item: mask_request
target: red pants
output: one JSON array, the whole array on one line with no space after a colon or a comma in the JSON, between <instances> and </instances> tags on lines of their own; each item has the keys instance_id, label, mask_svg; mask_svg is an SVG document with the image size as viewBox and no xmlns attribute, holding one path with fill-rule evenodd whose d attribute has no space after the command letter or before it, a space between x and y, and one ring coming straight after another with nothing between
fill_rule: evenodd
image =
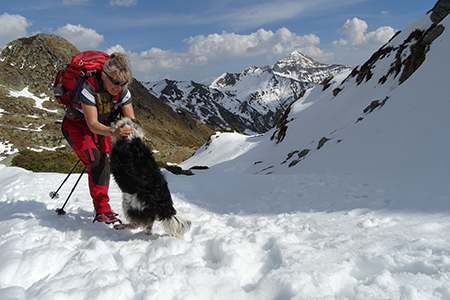
<instances>
[{"instance_id":1,"label":"red pants","mask_svg":"<svg viewBox=\"0 0 450 300\"><path fill-rule=\"evenodd\" d=\"M110 164L109 157L111 149L111 137L105 137L94 135L84 122L79 122L65 119L62 126L62 130L64 135L81 161L87 168L90 192L96 213L105 213L110 211L109 198L108 194L110 175Z\"/></svg>"}]
</instances>

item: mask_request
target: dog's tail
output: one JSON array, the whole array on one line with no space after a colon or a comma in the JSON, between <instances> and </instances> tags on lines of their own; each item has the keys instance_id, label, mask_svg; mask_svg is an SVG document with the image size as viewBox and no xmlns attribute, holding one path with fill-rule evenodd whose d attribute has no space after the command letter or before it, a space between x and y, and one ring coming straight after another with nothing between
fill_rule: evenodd
<instances>
[{"instance_id":1,"label":"dog's tail","mask_svg":"<svg viewBox=\"0 0 450 300\"><path fill-rule=\"evenodd\" d=\"M162 224L166 232L171 236L178 237L176 238L182 239L184 238L184 234L190 230L191 225L191 221L184 218L178 214L176 214L171 217L166 218L162 220Z\"/></svg>"}]
</instances>

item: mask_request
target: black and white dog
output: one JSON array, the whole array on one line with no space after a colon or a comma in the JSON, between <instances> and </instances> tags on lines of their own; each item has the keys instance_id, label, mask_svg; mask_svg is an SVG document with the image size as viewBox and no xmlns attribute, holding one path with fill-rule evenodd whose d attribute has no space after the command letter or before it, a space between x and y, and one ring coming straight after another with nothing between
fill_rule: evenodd
<instances>
[{"instance_id":1,"label":"black and white dog","mask_svg":"<svg viewBox=\"0 0 450 300\"><path fill-rule=\"evenodd\" d=\"M120 139L116 139L112 148L110 160L112 174L123 194L123 211L129 224L118 224L113 227L116 229L136 229L140 227L144 227L147 234L152 235L152 227L155 220L161 221L165 230L169 235L182 239L184 235L190 228L191 222L178 215L173 206L173 203L167 182L158 165L154 159L150 149L143 141L144 133L140 124L128 118L123 118L115 122L115 129L125 123L125 127L131 127L135 129L134 133L126 137Z\"/></svg>"}]
</instances>

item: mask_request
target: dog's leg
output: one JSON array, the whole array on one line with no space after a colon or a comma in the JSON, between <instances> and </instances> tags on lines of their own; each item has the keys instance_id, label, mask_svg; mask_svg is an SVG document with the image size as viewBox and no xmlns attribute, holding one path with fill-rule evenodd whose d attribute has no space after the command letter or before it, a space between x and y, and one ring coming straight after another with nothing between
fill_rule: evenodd
<instances>
[{"instance_id":1,"label":"dog's leg","mask_svg":"<svg viewBox=\"0 0 450 300\"><path fill-rule=\"evenodd\" d=\"M169 218L162 220L162 223L165 230L170 236L172 236L176 237L180 239L184 239L184 234L190 230L191 225L191 221L184 218L177 214Z\"/></svg>"},{"instance_id":2,"label":"dog's leg","mask_svg":"<svg viewBox=\"0 0 450 300\"><path fill-rule=\"evenodd\" d=\"M152 235L152 229L154 221L154 220L152 221L147 223L146 230L146 234L148 235Z\"/></svg>"},{"instance_id":3,"label":"dog's leg","mask_svg":"<svg viewBox=\"0 0 450 300\"><path fill-rule=\"evenodd\" d=\"M138 224L134 224L130 223L131 224L120 224L114 225L114 228L117 230L133 230L139 228L139 225Z\"/></svg>"}]
</instances>

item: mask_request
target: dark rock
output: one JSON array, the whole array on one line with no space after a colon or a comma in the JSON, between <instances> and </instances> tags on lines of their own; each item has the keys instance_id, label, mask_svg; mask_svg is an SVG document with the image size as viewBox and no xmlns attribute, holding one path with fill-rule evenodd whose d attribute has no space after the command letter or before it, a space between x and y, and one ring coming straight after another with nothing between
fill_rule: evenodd
<instances>
[{"instance_id":1,"label":"dark rock","mask_svg":"<svg viewBox=\"0 0 450 300\"><path fill-rule=\"evenodd\" d=\"M450 10L450 0L439 0L436 4L432 10L433 11L430 17L434 24L439 23L449 14Z\"/></svg>"},{"instance_id":2,"label":"dark rock","mask_svg":"<svg viewBox=\"0 0 450 300\"><path fill-rule=\"evenodd\" d=\"M318 145L317 150L321 149L327 141L331 140L325 137L322 137L319 142Z\"/></svg>"}]
</instances>

